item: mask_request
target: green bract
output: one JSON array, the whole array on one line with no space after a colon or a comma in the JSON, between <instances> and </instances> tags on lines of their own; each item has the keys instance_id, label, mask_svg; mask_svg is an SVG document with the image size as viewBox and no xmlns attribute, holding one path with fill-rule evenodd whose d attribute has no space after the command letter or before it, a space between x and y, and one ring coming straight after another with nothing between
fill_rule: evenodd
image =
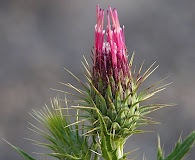
<instances>
[{"instance_id":1,"label":"green bract","mask_svg":"<svg viewBox=\"0 0 195 160\"><path fill-rule=\"evenodd\" d=\"M122 157L123 155L123 146L126 141L128 137L135 133L141 133L145 131L139 129L138 127L145 125L157 123L150 118L145 116L154 111L163 107L168 106L167 104L155 104L141 105L141 103L151 98L158 92L164 90L166 85L156 87L161 81L154 84L142 91L138 92L140 86L147 78L157 67L153 68L154 64L152 64L141 76L142 64L137 74L136 72L131 70L133 61L134 54L133 54L129 64L130 66L129 74L132 76L126 77L123 82L119 81L116 83L113 77L109 76L106 83L106 88L103 84L103 80L99 77L98 85L93 83L93 77L91 73L90 67L85 59L84 67L86 70L86 76L88 80L88 85L81 84L84 86L84 90L78 90L81 94L81 102L79 106L75 107L84 111L84 117L88 118L89 122L91 122L86 133L87 134L95 136L100 135L100 145L102 141L103 142L101 138L102 132L104 133L104 136L109 137L108 143L112 143L110 145L117 158ZM103 145L101 149L104 150L105 146ZM69 85L68 85L70 88L75 88ZM110 154L113 155L113 153Z\"/></svg>"}]
</instances>

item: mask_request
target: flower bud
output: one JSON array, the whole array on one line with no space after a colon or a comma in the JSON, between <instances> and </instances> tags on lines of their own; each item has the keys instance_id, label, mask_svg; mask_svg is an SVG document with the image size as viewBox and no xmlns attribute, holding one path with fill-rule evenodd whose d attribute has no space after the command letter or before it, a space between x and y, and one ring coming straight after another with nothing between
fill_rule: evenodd
<instances>
[{"instance_id":1,"label":"flower bud","mask_svg":"<svg viewBox=\"0 0 195 160\"><path fill-rule=\"evenodd\" d=\"M127 50L125 45L124 28L125 27L121 28L120 25L118 17L117 10L115 9L112 10L111 7L108 7L107 16L106 32L104 29L104 10L100 9L98 5L97 6L97 23L95 26L95 40L93 54L93 71L92 75L93 83L96 88L100 88L98 84L101 78L103 85L103 91L107 88L109 83L109 79L112 77L116 85L112 89L115 91L117 87L119 82L121 82L123 87L126 87L125 80L125 79L129 77L129 67L127 55ZM111 25L111 21L112 19L112 23ZM102 94L104 95L104 91Z\"/></svg>"}]
</instances>

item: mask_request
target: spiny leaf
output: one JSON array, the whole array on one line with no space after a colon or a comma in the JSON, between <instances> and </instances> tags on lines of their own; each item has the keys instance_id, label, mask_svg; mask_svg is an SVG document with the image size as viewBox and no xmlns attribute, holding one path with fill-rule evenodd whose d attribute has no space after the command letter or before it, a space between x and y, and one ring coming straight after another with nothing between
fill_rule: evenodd
<instances>
[{"instance_id":1,"label":"spiny leaf","mask_svg":"<svg viewBox=\"0 0 195 160\"><path fill-rule=\"evenodd\" d=\"M32 157L27 153L21 149L13 145L4 139L3 140L7 143L14 149L26 160L36 160L36 159Z\"/></svg>"},{"instance_id":2,"label":"spiny leaf","mask_svg":"<svg viewBox=\"0 0 195 160\"><path fill-rule=\"evenodd\" d=\"M51 102L51 108L50 108L46 105L43 110L37 111L35 109L31 115L46 128L49 133L46 132L32 124L30 125L34 128L30 130L32 130L40 135L44 138L48 140L49 140L50 143L43 143L35 140L29 139L37 145L48 148L48 149L53 151L56 154L50 153L52 154L46 154L48 155L60 158L60 155L68 156L70 160L71 155L73 160L74 159L73 157L77 157L76 159L83 159L85 156L87 160L88 159L89 159L91 155L90 147L88 144L88 138L83 136L79 134L80 127L79 123L86 121L88 118L79 119L79 114L77 108L77 113L75 116L75 122L73 123L70 121L68 109L66 109L62 108L61 103L57 98L52 101ZM82 127L81 125L81 130L84 129L85 125L83 125ZM67 106L67 102L65 98L65 103ZM61 111L65 111L65 113L63 112Z\"/></svg>"},{"instance_id":3,"label":"spiny leaf","mask_svg":"<svg viewBox=\"0 0 195 160\"><path fill-rule=\"evenodd\" d=\"M157 156L157 160L163 160L164 159L163 150L161 147L160 140L160 136L158 134L158 149Z\"/></svg>"},{"instance_id":4,"label":"spiny leaf","mask_svg":"<svg viewBox=\"0 0 195 160\"><path fill-rule=\"evenodd\" d=\"M195 142L195 131L193 131L182 143L181 137L178 141L174 149L164 160L181 160L186 154L188 152Z\"/></svg>"},{"instance_id":5,"label":"spiny leaf","mask_svg":"<svg viewBox=\"0 0 195 160\"><path fill-rule=\"evenodd\" d=\"M70 71L66 68L64 68L67 72L75 78L87 91L89 89L87 88L86 87L80 79Z\"/></svg>"},{"instance_id":6,"label":"spiny leaf","mask_svg":"<svg viewBox=\"0 0 195 160\"><path fill-rule=\"evenodd\" d=\"M101 114L97 111L99 118L101 126L100 125L101 129L100 135L101 137L101 149L103 157L107 160L117 160L116 151L117 150L113 150L111 142L111 137L108 133L106 126L106 125Z\"/></svg>"}]
</instances>

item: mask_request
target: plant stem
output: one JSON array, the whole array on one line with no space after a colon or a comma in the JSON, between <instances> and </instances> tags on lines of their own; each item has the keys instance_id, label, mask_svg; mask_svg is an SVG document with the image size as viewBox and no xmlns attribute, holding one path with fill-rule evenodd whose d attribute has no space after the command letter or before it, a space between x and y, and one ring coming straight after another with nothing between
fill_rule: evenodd
<instances>
[{"instance_id":1,"label":"plant stem","mask_svg":"<svg viewBox=\"0 0 195 160\"><path fill-rule=\"evenodd\" d=\"M123 151L124 143L121 143L121 145L120 143L118 147L117 145L117 159L119 159L123 157Z\"/></svg>"}]
</instances>

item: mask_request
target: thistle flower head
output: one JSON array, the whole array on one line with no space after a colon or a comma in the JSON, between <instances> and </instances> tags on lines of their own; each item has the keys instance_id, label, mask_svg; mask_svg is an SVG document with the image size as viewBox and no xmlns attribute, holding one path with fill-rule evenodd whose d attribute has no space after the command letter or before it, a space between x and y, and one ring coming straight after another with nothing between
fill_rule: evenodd
<instances>
[{"instance_id":1,"label":"thistle flower head","mask_svg":"<svg viewBox=\"0 0 195 160\"><path fill-rule=\"evenodd\" d=\"M122 81L123 82L125 78L129 76L129 68L127 54L127 50L125 44L124 29L124 25L121 29L118 17L117 10L115 9L112 10L109 6L107 12L107 17L106 32L104 29L104 10L99 8L99 5L97 5L97 12L96 10L97 18L97 22L95 26L95 41L93 55L93 80L96 87L97 87L97 83L99 83L99 79L102 79L104 87L106 88L110 77L113 77L116 84L120 81ZM112 25L111 23L112 20Z\"/></svg>"},{"instance_id":2,"label":"thistle flower head","mask_svg":"<svg viewBox=\"0 0 195 160\"><path fill-rule=\"evenodd\" d=\"M160 91L164 89L164 86L156 88L155 87L160 81L152 85L146 89L142 91L138 92L139 86L155 71L158 66L153 69L154 63L141 75L143 64L139 67L138 74L135 70L132 70L132 66L134 55L133 53L129 64L128 60L127 49L125 44L124 27L121 28L118 17L117 10L110 7L108 7L107 13L105 19L105 11L97 5L96 16L97 14L97 19L95 27L95 40L92 59L93 59L93 67L86 71L89 75L88 79L90 83L88 93L88 99L84 98L84 101L86 101L89 107L92 106L98 110L105 122L107 130L111 135L117 139L120 138L124 139L133 133L138 132L137 127L148 124L148 123L152 122L144 117L147 114L166 105L163 104L159 104L143 106L140 103L150 98ZM99 125L97 122L99 121L99 117L97 116L96 111L89 110L90 116L94 117L92 118L92 123L96 129ZM104 24L104 19L108 20L105 26Z\"/></svg>"},{"instance_id":3,"label":"thistle flower head","mask_svg":"<svg viewBox=\"0 0 195 160\"><path fill-rule=\"evenodd\" d=\"M78 105L68 108L68 101L65 97L65 103L66 107L61 107L61 99L55 98L51 103L51 110L46 105L43 110L39 111L33 110L32 116L46 129L41 129L30 123L32 131L43 137L48 142L41 142L29 138L34 144L47 148L53 152L45 154L61 160L63 159L70 160L92 159L97 160L101 157L107 160L126 160L130 152L123 154L124 145L128 137L136 133L140 133L145 132L137 127L154 123L150 118L145 116L150 113L165 106L169 106L172 104L153 104L141 105L142 102L152 97L158 92L164 90L166 85L158 87L156 87L162 80L153 84L142 91L138 91L139 86L155 71L158 66L153 69L154 63L141 75L143 62L137 73L135 68L132 72L132 66L134 55L133 53L129 64L128 61L127 50L125 45L124 28L120 27L117 11L108 6L106 32L104 29L104 11L97 6L97 22L95 26L95 41L93 53L93 67L90 67L86 59L83 64L86 71L85 75L88 81L87 85L83 84L79 78L67 70L79 83L83 86L84 90L78 88L69 83L63 84L77 91L81 95L75 95L79 99L75 101ZM182 159L194 143L195 139L195 132L192 132L183 142L179 139L173 151L164 159L163 151L160 145L160 139L158 136L158 149L157 160L168 159ZM9 144L24 158L28 160L36 160L25 152L6 141ZM76 109L76 115L69 112L69 109ZM75 116L75 122L72 122L72 116ZM57 90L64 93L74 95L71 93ZM80 115L80 110L84 111Z\"/></svg>"},{"instance_id":4,"label":"thistle flower head","mask_svg":"<svg viewBox=\"0 0 195 160\"><path fill-rule=\"evenodd\" d=\"M81 98L79 95L79 106L76 107L84 111L84 117L91 123L86 125L86 135L93 135L96 143L99 144L98 140L100 135L101 145L103 157L107 157L108 152L102 148L112 147L111 155L117 155L118 158L122 158L122 147L128 137L135 133L143 132L142 130L138 130L138 127L156 122L145 116L148 114L167 105L165 104L156 104L142 105L141 103L154 96L158 91L164 90L164 86L155 88L161 81L151 85L144 90L138 92L138 89L143 82L153 73L158 66L154 68L154 62L142 75L143 62L138 71L132 67L134 53L128 63L127 49L125 44L124 27L121 28L118 17L117 10L110 7L108 7L107 13L105 19L105 11L97 6L96 15L97 13L97 21L95 27L95 40L92 53L93 67L90 66L85 58L84 68L86 69L85 75L88 81L88 85L83 84L77 77L73 75L85 89L81 90L69 84L66 85L74 89L81 94ZM108 20L105 26L104 24L104 19Z\"/></svg>"}]
</instances>

